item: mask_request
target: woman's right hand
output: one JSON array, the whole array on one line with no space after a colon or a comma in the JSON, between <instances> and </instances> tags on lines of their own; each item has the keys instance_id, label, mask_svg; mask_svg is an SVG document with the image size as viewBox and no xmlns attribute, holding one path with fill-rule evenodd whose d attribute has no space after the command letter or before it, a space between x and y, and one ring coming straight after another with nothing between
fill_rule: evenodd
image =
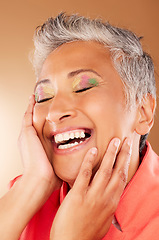
<instances>
[{"instance_id":1,"label":"woman's right hand","mask_svg":"<svg viewBox=\"0 0 159 240\"><path fill-rule=\"evenodd\" d=\"M47 200L54 190L60 188L62 182L55 174L35 129L33 125L33 111L35 103L34 96L31 96L28 107L23 120L22 128L21 133L19 139L19 145L24 167L24 172L21 178L15 182L11 189L0 199L0 233L1 239L6 240L18 240L23 230L28 223L35 214L43 205Z\"/></svg>"},{"instance_id":2,"label":"woman's right hand","mask_svg":"<svg viewBox=\"0 0 159 240\"><path fill-rule=\"evenodd\" d=\"M60 188L62 182L61 181L55 174L44 149L41 142L33 125L33 113L35 102L34 95L32 95L29 99L29 104L24 116L22 127L18 142L23 163L24 167L24 174L25 176L33 178L46 180L46 183L48 183L48 187L50 191L51 192L59 188Z\"/></svg>"}]
</instances>

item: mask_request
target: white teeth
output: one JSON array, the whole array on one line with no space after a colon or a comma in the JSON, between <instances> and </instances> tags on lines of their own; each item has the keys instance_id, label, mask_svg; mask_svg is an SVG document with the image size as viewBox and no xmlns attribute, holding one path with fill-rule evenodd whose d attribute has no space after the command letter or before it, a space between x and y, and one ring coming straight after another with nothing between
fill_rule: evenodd
<instances>
[{"instance_id":1,"label":"white teeth","mask_svg":"<svg viewBox=\"0 0 159 240\"><path fill-rule=\"evenodd\" d=\"M55 141L56 143L64 141L63 140L63 135L61 134L59 134L55 136Z\"/></svg>"},{"instance_id":2,"label":"white teeth","mask_svg":"<svg viewBox=\"0 0 159 240\"><path fill-rule=\"evenodd\" d=\"M81 138L85 138L85 133L82 131L80 135Z\"/></svg>"},{"instance_id":3,"label":"white teeth","mask_svg":"<svg viewBox=\"0 0 159 240\"><path fill-rule=\"evenodd\" d=\"M77 131L76 129L76 131L61 133L54 136L54 139L56 143L62 143L64 141L68 141L69 139L80 138L85 138L85 132L82 130Z\"/></svg>"},{"instance_id":4,"label":"white teeth","mask_svg":"<svg viewBox=\"0 0 159 240\"><path fill-rule=\"evenodd\" d=\"M72 143L63 145L59 145L58 148L59 149L66 149L70 148L79 144L78 142L76 142ZM82 142L82 141L81 140L81 142Z\"/></svg>"},{"instance_id":5,"label":"white teeth","mask_svg":"<svg viewBox=\"0 0 159 240\"><path fill-rule=\"evenodd\" d=\"M75 138L79 138L80 137L80 133L79 132L75 132Z\"/></svg>"},{"instance_id":6,"label":"white teeth","mask_svg":"<svg viewBox=\"0 0 159 240\"><path fill-rule=\"evenodd\" d=\"M64 141L69 140L69 133L64 133L63 135L63 139Z\"/></svg>"},{"instance_id":7,"label":"white teeth","mask_svg":"<svg viewBox=\"0 0 159 240\"><path fill-rule=\"evenodd\" d=\"M85 134L84 130L74 130L72 131L66 132L58 134L55 135L54 138L56 144L58 144L58 149L67 149L75 146L82 143L84 142L82 140L73 142L71 143L67 143L68 140L78 139L82 139L85 138Z\"/></svg>"},{"instance_id":8,"label":"white teeth","mask_svg":"<svg viewBox=\"0 0 159 240\"><path fill-rule=\"evenodd\" d=\"M70 139L74 139L74 133L72 131L70 134Z\"/></svg>"}]
</instances>

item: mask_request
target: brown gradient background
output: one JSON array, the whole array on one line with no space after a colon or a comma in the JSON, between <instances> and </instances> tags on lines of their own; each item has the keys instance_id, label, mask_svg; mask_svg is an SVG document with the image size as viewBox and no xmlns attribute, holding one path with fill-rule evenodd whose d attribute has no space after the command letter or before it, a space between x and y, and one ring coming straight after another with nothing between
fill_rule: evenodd
<instances>
[{"instance_id":1,"label":"brown gradient background","mask_svg":"<svg viewBox=\"0 0 159 240\"><path fill-rule=\"evenodd\" d=\"M85 0L63 0L59 1L47 0L11 0L9 1L1 1L0 6L0 196L6 192L8 182L18 174L22 173L22 166L20 156L17 145L17 141L21 125L21 121L27 105L29 97L33 90L35 79L33 70L28 58L29 53L33 48L32 36L36 27L49 17L57 15L60 11L65 11L68 13L78 13L86 16L95 17L101 17L113 24L122 27L126 27L135 32L140 36L144 36L143 45L144 49L153 56L156 72L159 72L159 16L159 0L135 0L131 1L127 0L97 0L93 1ZM157 109L155 119L155 124L150 134L149 139L155 151L159 154L159 145L158 141L159 129L159 112ZM157 84L159 79L156 75Z\"/></svg>"}]
</instances>

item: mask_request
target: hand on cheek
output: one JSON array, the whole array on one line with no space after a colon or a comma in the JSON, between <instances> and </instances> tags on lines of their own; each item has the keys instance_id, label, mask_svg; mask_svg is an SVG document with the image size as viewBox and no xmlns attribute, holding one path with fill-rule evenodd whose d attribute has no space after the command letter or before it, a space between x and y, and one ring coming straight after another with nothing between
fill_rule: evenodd
<instances>
[{"instance_id":1,"label":"hand on cheek","mask_svg":"<svg viewBox=\"0 0 159 240\"><path fill-rule=\"evenodd\" d=\"M59 209L55 218L54 221L51 232L51 239L54 240L58 239L65 240L87 239L88 240L99 240L106 235L110 227L112 220L120 199L121 194L122 194L127 182L128 170L131 154L131 140L127 138L124 142L119 153L117 154L120 143L119 139L115 138L110 143L104 156L103 160L99 169L91 181L93 165L97 154L97 149L93 148L88 151L85 157L78 175L73 187L67 195Z\"/></svg>"},{"instance_id":2,"label":"hand on cheek","mask_svg":"<svg viewBox=\"0 0 159 240\"><path fill-rule=\"evenodd\" d=\"M33 94L30 98L28 107L25 113L22 126L21 132L19 138L19 146L23 163L24 167L24 177L32 178L32 180L36 179L36 181L42 182L41 180L45 181L46 185L48 185L48 189L50 189L50 194L55 187L56 189L56 185L59 185L60 181L56 176L53 171L53 169L48 159L44 149L38 136L36 130L33 125L33 115L35 103L34 96Z\"/></svg>"}]
</instances>

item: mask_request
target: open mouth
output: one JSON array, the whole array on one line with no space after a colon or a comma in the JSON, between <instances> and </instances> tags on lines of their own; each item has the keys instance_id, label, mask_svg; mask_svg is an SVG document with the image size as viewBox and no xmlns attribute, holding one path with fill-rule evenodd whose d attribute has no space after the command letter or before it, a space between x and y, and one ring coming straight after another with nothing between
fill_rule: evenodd
<instances>
[{"instance_id":1,"label":"open mouth","mask_svg":"<svg viewBox=\"0 0 159 240\"><path fill-rule=\"evenodd\" d=\"M69 131L62 133L57 134L53 136L53 141L58 149L60 150L72 148L85 142L91 137L91 130L89 129L78 129L70 131Z\"/></svg>"}]
</instances>

